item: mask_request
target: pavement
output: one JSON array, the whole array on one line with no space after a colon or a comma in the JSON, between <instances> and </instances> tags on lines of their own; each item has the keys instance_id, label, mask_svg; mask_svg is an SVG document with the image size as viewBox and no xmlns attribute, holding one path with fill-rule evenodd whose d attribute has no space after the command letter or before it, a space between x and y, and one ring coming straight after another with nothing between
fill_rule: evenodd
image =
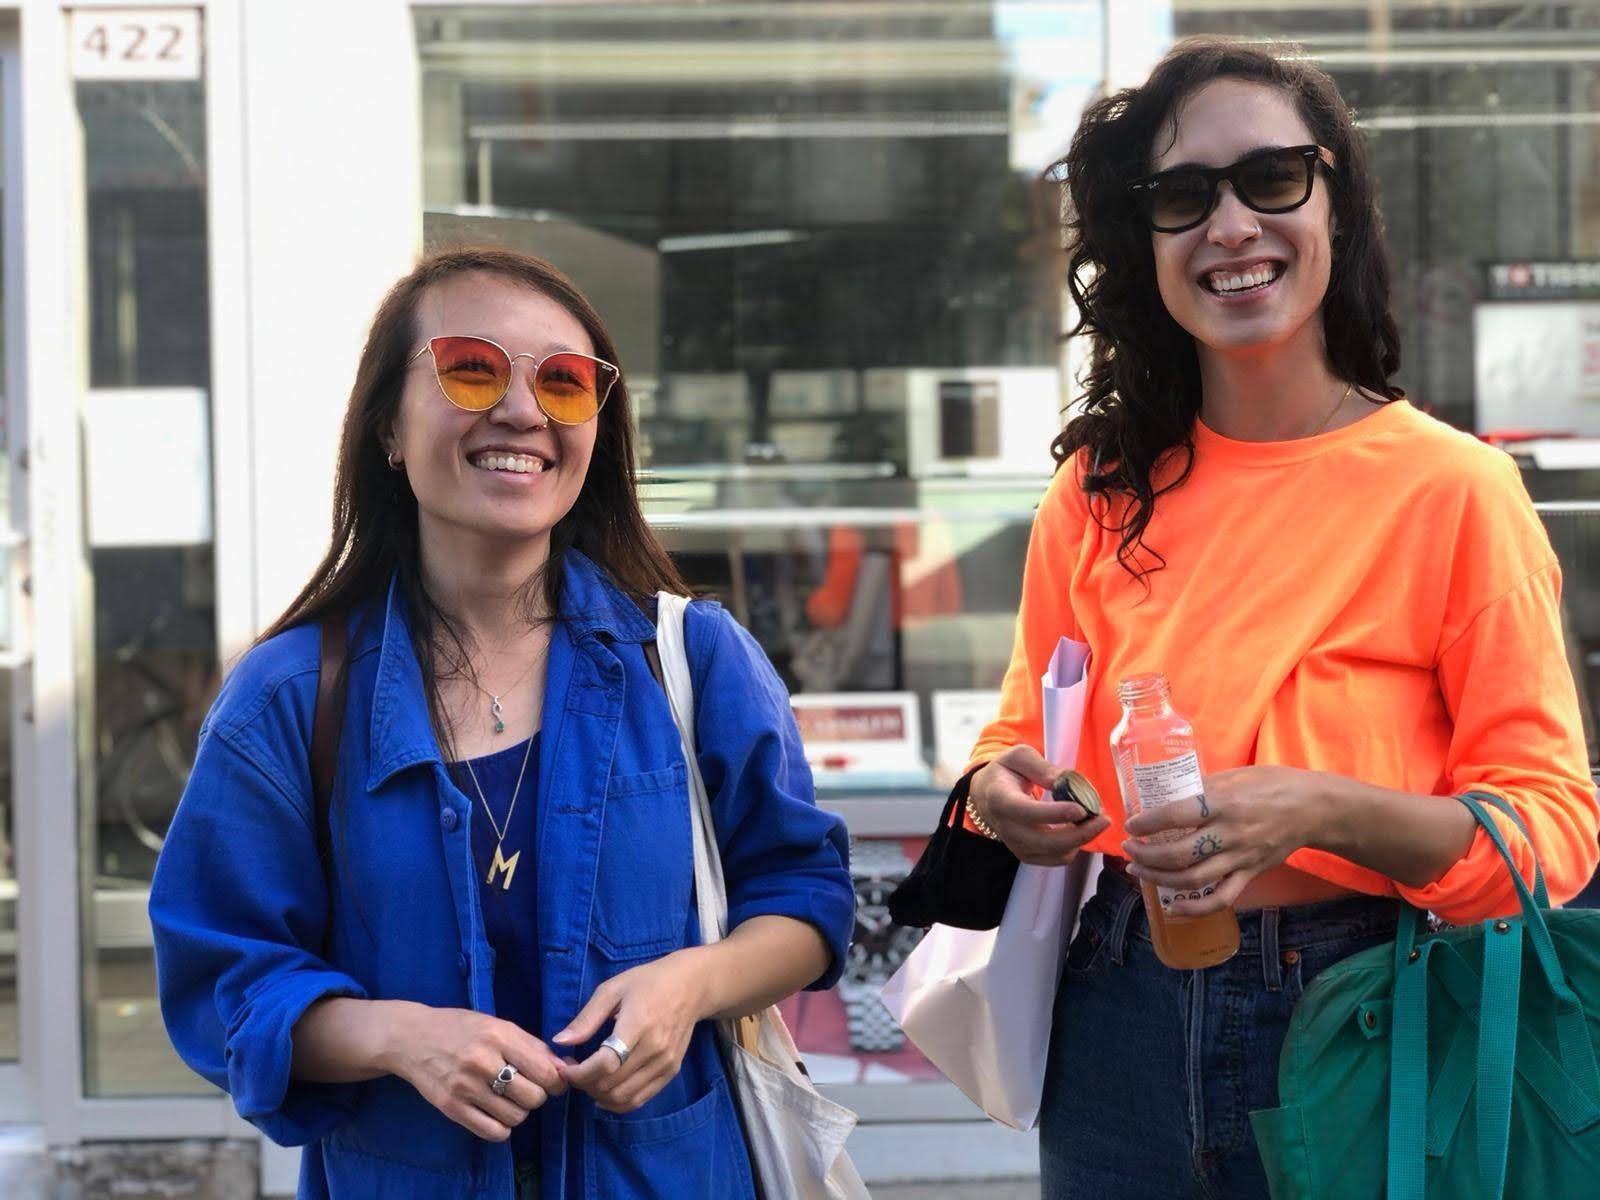
<instances>
[{"instance_id":1,"label":"pavement","mask_svg":"<svg viewBox=\"0 0 1600 1200\"><path fill-rule=\"evenodd\" d=\"M1039 1200L1041 1194L1039 1181L1035 1179L1020 1180L953 1183L932 1182L885 1185L875 1185L870 1188L873 1200Z\"/></svg>"}]
</instances>

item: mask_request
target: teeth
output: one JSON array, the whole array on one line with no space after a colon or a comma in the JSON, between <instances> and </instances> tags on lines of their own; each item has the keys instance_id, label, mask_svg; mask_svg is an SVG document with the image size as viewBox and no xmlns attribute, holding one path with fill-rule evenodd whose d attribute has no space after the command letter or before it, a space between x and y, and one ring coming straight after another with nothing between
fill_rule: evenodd
<instances>
[{"instance_id":1,"label":"teeth","mask_svg":"<svg viewBox=\"0 0 1600 1200\"><path fill-rule=\"evenodd\" d=\"M485 454L471 460L474 466L487 470L526 474L538 474L543 472L545 465L542 460L530 456Z\"/></svg>"},{"instance_id":2,"label":"teeth","mask_svg":"<svg viewBox=\"0 0 1600 1200\"><path fill-rule=\"evenodd\" d=\"M1241 274L1226 274L1219 272L1209 275L1209 282L1212 290L1220 293L1231 292L1261 285L1271 281L1274 277L1274 269L1269 266L1262 266Z\"/></svg>"}]
</instances>

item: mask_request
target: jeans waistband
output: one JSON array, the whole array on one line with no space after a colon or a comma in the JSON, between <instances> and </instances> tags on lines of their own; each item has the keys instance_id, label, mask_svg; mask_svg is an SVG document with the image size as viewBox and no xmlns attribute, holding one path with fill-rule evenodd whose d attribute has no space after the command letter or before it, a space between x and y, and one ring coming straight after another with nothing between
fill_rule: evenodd
<instances>
[{"instance_id":1,"label":"jeans waistband","mask_svg":"<svg viewBox=\"0 0 1600 1200\"><path fill-rule=\"evenodd\" d=\"M1281 990L1287 954L1295 954L1307 947L1343 940L1393 934L1397 926L1401 904L1393 898L1355 895L1291 906L1263 908L1236 913L1240 929L1240 950L1233 962L1258 957L1267 990ZM1122 860L1108 856L1096 887L1096 894L1110 904L1115 914L1109 935L1113 960L1120 965L1125 959L1128 938L1136 934L1150 935L1139 886L1125 872Z\"/></svg>"}]
</instances>

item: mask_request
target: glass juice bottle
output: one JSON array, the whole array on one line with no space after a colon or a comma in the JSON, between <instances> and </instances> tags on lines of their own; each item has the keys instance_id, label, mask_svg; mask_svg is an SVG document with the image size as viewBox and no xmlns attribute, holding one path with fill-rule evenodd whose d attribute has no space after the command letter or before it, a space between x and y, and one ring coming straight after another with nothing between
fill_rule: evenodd
<instances>
[{"instance_id":1,"label":"glass juice bottle","mask_svg":"<svg viewBox=\"0 0 1600 1200\"><path fill-rule=\"evenodd\" d=\"M1125 808L1129 816L1145 808L1192 799L1202 793L1202 778L1193 728L1171 705L1169 683L1164 673L1156 672L1121 680L1117 690L1124 712L1110 739ZM1165 965L1177 969L1198 969L1226 961L1238 951L1240 937L1237 919L1231 908L1201 917L1170 916L1169 907L1179 893L1140 881L1156 954ZM1157 836L1160 842L1194 839L1194 830L1173 830ZM1210 887L1186 894L1184 898L1200 898L1214 890Z\"/></svg>"}]
</instances>

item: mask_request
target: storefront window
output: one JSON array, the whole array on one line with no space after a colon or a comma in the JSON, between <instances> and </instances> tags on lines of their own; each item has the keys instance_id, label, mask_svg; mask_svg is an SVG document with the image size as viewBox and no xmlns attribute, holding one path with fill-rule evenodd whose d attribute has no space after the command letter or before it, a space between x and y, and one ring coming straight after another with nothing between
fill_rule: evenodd
<instances>
[{"instance_id":1,"label":"storefront window","mask_svg":"<svg viewBox=\"0 0 1600 1200\"><path fill-rule=\"evenodd\" d=\"M1049 479L1062 404L1059 283L1033 180L1060 149L1101 69L1100 3L917 3L889 5L561 5L419 11L428 244L505 243L554 260L587 291L615 334L637 406L648 515L693 586L717 595L756 636L791 690L823 803L844 813L853 830L861 922L845 983L833 993L794 1000L798 1036L814 1074L833 1083L909 1082L937 1077L895 1029L874 993L916 938L889 927L882 901L910 864L995 697L1009 654L1031 514Z\"/></svg>"},{"instance_id":2,"label":"storefront window","mask_svg":"<svg viewBox=\"0 0 1600 1200\"><path fill-rule=\"evenodd\" d=\"M178 1060L164 1035L157 1003L146 897L157 855L192 762L198 728L217 687L209 452L209 340L203 83L80 83L77 93L86 153L91 386L83 414L84 497L93 602L86 618L80 768L85 848L85 1088L88 1095L174 1094L210 1090Z\"/></svg>"}]
</instances>

